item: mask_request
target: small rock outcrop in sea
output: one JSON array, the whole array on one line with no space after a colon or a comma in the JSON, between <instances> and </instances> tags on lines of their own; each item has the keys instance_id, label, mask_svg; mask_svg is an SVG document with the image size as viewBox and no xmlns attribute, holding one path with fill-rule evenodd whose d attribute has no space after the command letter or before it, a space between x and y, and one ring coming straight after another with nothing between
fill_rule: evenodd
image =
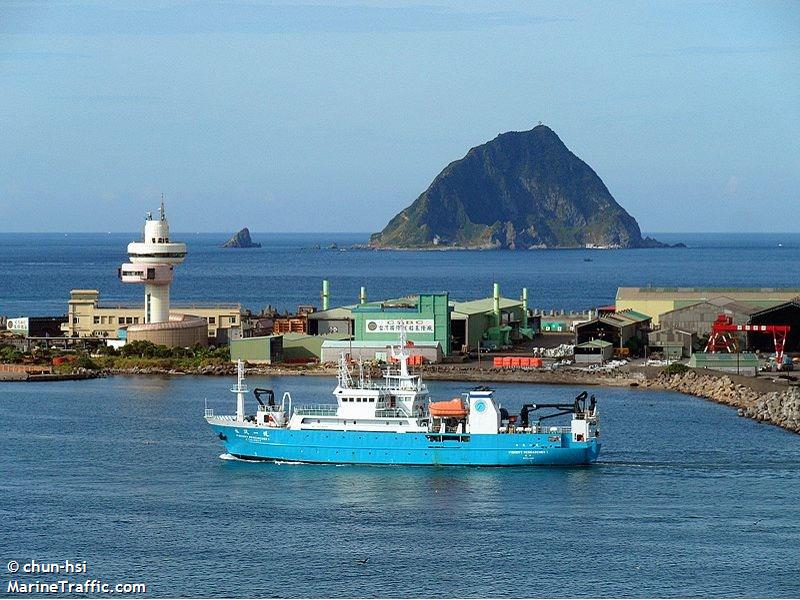
<instances>
[{"instance_id":1,"label":"small rock outcrop in sea","mask_svg":"<svg viewBox=\"0 0 800 600\"><path fill-rule=\"evenodd\" d=\"M249 229L245 227L238 232L221 246L224 248L260 248L262 244L253 242L250 235Z\"/></svg>"},{"instance_id":2,"label":"small rock outcrop in sea","mask_svg":"<svg viewBox=\"0 0 800 600\"><path fill-rule=\"evenodd\" d=\"M550 128L540 125L529 131L502 133L489 142L471 149L464 157L449 164L411 205L393 218L383 230L370 238L370 245L375 248L435 248L512 249L585 247L618 248L662 247L667 246L651 238L643 238L637 221L620 206L592 168L571 152Z\"/></svg>"}]
</instances>

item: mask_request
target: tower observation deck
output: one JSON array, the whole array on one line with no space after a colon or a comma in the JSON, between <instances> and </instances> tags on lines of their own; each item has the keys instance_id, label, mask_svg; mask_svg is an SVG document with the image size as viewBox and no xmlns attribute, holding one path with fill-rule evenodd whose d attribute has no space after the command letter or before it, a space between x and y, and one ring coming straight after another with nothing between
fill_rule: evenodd
<instances>
[{"instance_id":1,"label":"tower observation deck","mask_svg":"<svg viewBox=\"0 0 800 600\"><path fill-rule=\"evenodd\" d=\"M169 308L170 300L170 288L173 278L173 268L184 261L187 252L185 243L171 241L168 222L166 217L163 199L159 209L159 219L153 219L151 213L147 214L141 241L130 243L127 248L130 262L123 264L120 269L120 278L123 283L145 284L145 311L144 320L145 324L169 322L170 318Z\"/></svg>"}]
</instances>

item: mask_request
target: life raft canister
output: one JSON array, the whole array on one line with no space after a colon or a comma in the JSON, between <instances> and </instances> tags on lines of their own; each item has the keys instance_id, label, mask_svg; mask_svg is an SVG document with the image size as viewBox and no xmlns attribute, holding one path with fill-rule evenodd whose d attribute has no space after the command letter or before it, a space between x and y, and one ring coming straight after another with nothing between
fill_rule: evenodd
<instances>
[{"instance_id":1,"label":"life raft canister","mask_svg":"<svg viewBox=\"0 0 800 600\"><path fill-rule=\"evenodd\" d=\"M464 406L460 398L453 398L451 401L431 402L429 408L430 415L434 417L453 417L462 418L466 416L468 411Z\"/></svg>"}]
</instances>

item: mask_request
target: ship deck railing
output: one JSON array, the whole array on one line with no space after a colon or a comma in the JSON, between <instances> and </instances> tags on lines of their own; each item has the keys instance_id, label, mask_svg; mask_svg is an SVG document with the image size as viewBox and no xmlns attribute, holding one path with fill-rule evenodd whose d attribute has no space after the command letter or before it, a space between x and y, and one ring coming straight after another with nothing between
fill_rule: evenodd
<instances>
[{"instance_id":1,"label":"ship deck railing","mask_svg":"<svg viewBox=\"0 0 800 600\"><path fill-rule=\"evenodd\" d=\"M400 408L378 408L375 412L375 418L406 418L412 416L404 410Z\"/></svg>"},{"instance_id":2,"label":"ship deck railing","mask_svg":"<svg viewBox=\"0 0 800 600\"><path fill-rule=\"evenodd\" d=\"M500 427L498 431L500 433L514 433L518 434L523 433L546 434L551 434L555 435L568 434L572 432L571 426L556 426L536 425L534 424L527 427L512 427L508 426Z\"/></svg>"},{"instance_id":3,"label":"ship deck railing","mask_svg":"<svg viewBox=\"0 0 800 600\"><path fill-rule=\"evenodd\" d=\"M294 408L294 413L299 415L308 416L337 416L338 406L330 404L314 404L312 405L299 406Z\"/></svg>"},{"instance_id":4,"label":"ship deck railing","mask_svg":"<svg viewBox=\"0 0 800 600\"><path fill-rule=\"evenodd\" d=\"M215 415L213 409L207 408L204 413L204 418L210 418L220 422L237 422L237 419L235 415Z\"/></svg>"}]
</instances>

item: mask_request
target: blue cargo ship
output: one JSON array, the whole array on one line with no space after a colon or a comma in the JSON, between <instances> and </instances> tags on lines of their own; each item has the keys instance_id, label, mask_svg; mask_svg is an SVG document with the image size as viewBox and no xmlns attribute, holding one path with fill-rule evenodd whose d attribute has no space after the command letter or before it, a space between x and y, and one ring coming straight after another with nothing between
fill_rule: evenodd
<instances>
[{"instance_id":1,"label":"blue cargo ship","mask_svg":"<svg viewBox=\"0 0 800 600\"><path fill-rule=\"evenodd\" d=\"M358 380L354 381L344 356L340 359L337 385L333 392L336 403L294 407L288 391L278 404L272 390L254 389L257 406L254 414L245 414L245 396L248 391L244 381L244 365L239 361L237 386L231 389L237 396L236 415L215 415L212 409L206 409L205 418L229 454L239 459L252 460L347 464L509 466L532 465L585 465L596 461L600 451L599 416L595 399L583 392L571 403L525 404L518 415L511 415L495 401L493 390L483 387L471 389L458 398L442 402L432 402L427 388L420 376L409 373L405 340L401 338L400 350L392 354L398 365L385 368L382 381L372 383L359 363ZM547 426L550 418L571 414L570 426Z\"/></svg>"}]
</instances>

